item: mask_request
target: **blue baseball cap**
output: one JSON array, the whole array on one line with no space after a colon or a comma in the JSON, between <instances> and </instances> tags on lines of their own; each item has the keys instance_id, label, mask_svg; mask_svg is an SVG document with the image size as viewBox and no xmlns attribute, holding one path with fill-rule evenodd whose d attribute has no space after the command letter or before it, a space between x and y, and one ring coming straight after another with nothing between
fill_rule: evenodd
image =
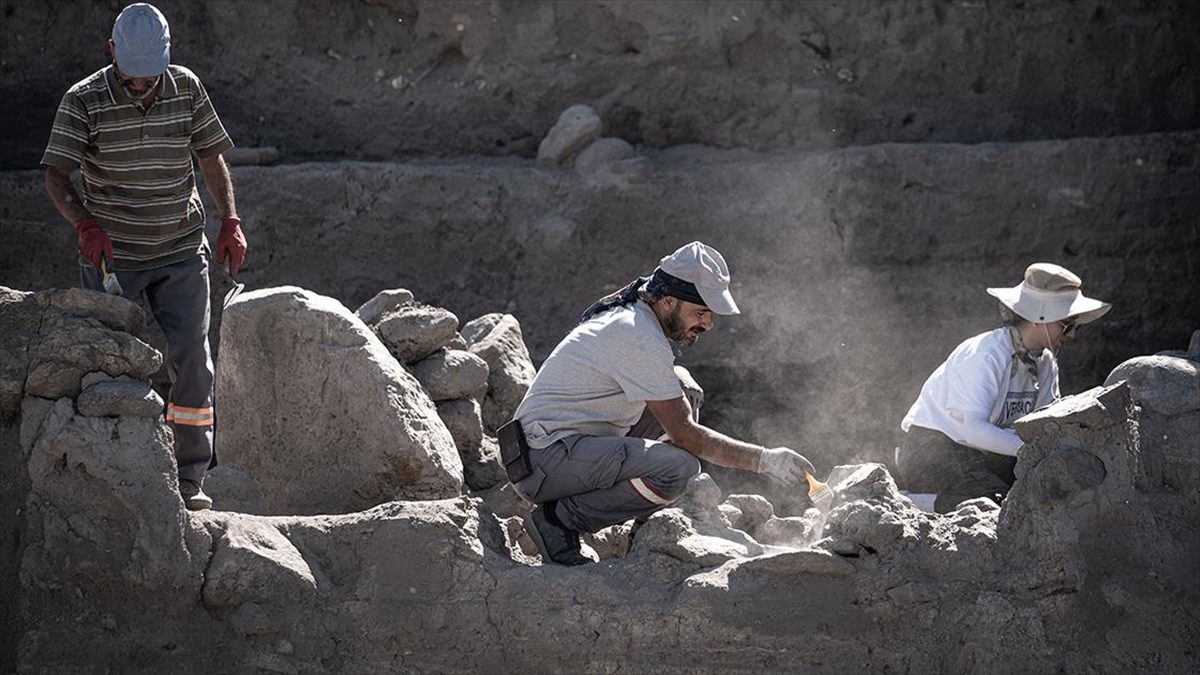
<instances>
[{"instance_id":1,"label":"blue baseball cap","mask_svg":"<svg viewBox=\"0 0 1200 675\"><path fill-rule=\"evenodd\" d=\"M136 3L128 6L120 13L114 24L112 34L117 66L123 75L134 77L153 77L165 72L170 61L170 35L168 23L164 15L155 7L147 3Z\"/></svg>"}]
</instances>

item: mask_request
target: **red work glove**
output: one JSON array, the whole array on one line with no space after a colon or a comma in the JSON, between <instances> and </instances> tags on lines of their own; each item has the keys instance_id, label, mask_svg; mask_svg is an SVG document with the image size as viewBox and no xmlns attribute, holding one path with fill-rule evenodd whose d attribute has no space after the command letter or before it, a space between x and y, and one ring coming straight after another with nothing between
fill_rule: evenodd
<instances>
[{"instance_id":1,"label":"red work glove","mask_svg":"<svg viewBox=\"0 0 1200 675\"><path fill-rule=\"evenodd\" d=\"M84 259L91 263L96 270L101 270L101 259L107 259L110 263L114 258L112 243L108 235L99 225L95 218L87 217L78 221L74 226L79 236L79 249Z\"/></svg>"},{"instance_id":2,"label":"red work glove","mask_svg":"<svg viewBox=\"0 0 1200 675\"><path fill-rule=\"evenodd\" d=\"M240 219L236 217L222 218L222 223L217 242L217 261L220 265L225 263L228 256L231 274L237 274L245 258L247 243L240 227Z\"/></svg>"}]
</instances>

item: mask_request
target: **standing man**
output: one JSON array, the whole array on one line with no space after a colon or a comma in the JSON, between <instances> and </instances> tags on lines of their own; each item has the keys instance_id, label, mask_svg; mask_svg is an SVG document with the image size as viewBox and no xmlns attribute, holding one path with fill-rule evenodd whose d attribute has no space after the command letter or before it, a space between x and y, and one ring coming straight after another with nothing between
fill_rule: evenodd
<instances>
[{"instance_id":1,"label":"standing man","mask_svg":"<svg viewBox=\"0 0 1200 675\"><path fill-rule=\"evenodd\" d=\"M592 305L542 365L506 433L501 433L502 453L517 492L538 505L525 524L545 560L569 566L590 562L580 551L579 535L635 518L644 518L677 500L700 469L697 457L720 465L772 475L801 485L814 468L807 459L788 448L766 448L736 440L699 424L694 413L699 400L686 396L675 368L673 344L690 345L713 326L714 314L731 315L740 313L728 289L730 274L722 254L701 242L691 242L663 259L651 277L641 278ZM513 471L513 441L525 440L528 465Z\"/></svg>"},{"instance_id":2,"label":"standing man","mask_svg":"<svg viewBox=\"0 0 1200 675\"><path fill-rule=\"evenodd\" d=\"M229 170L221 154L233 147L199 79L187 68L170 64L170 27L161 11L148 3L128 5L117 17L108 46L114 62L72 86L61 100L43 159L46 189L59 212L78 231L82 287L103 292L105 271L116 274L125 298L136 301L143 292L167 339L169 372L173 380L165 419L173 426L181 496L190 511L210 508L213 502L202 490L203 477L213 455L213 367L208 342L209 318L208 245L204 233L205 213L196 188L191 156L194 152L221 217L216 256L236 274L245 257L246 243L237 215ZM83 199L76 193L69 176L77 166L82 170Z\"/></svg>"}]
</instances>

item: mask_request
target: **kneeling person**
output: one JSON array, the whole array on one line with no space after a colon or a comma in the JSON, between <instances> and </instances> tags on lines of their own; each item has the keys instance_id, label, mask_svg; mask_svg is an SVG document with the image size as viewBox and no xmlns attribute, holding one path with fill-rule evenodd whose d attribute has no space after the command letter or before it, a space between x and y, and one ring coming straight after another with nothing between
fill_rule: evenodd
<instances>
[{"instance_id":1,"label":"kneeling person","mask_svg":"<svg viewBox=\"0 0 1200 675\"><path fill-rule=\"evenodd\" d=\"M545 560L571 566L590 562L580 553L579 535L636 518L643 518L677 500L700 469L698 458L724 466L770 474L789 482L801 482L814 468L804 457L787 448L767 448L739 441L697 423L698 396L686 396L675 369L672 342L689 346L713 326L714 314L730 315L740 313L728 290L729 272L721 253L701 242L692 242L664 258L651 277L640 278L589 307L578 324L546 359L514 417L527 440L530 474L513 485L522 496L539 504L525 524Z\"/></svg>"}]
</instances>

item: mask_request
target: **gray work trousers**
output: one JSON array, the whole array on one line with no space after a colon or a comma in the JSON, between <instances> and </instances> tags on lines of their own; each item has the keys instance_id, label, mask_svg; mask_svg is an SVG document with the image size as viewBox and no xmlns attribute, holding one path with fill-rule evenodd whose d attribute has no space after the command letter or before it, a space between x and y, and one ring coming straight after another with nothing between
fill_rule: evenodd
<instances>
[{"instance_id":1,"label":"gray work trousers","mask_svg":"<svg viewBox=\"0 0 1200 675\"><path fill-rule=\"evenodd\" d=\"M212 458L214 413L213 408L213 390L214 374L208 338L210 315L208 265L206 256L198 255L181 262L147 271L117 271L124 298L136 302L144 292L153 315L166 337L168 370L171 381L171 389L168 399L167 419L174 431L176 460L180 479L201 482ZM81 287L104 293L101 273L89 265L81 266Z\"/></svg>"},{"instance_id":2,"label":"gray work trousers","mask_svg":"<svg viewBox=\"0 0 1200 675\"><path fill-rule=\"evenodd\" d=\"M939 431L913 426L909 429L896 453L897 466L904 488L913 492L936 493L935 512L948 514L960 502L979 497L988 497L1000 504L1014 483L1016 458L960 445Z\"/></svg>"},{"instance_id":3,"label":"gray work trousers","mask_svg":"<svg viewBox=\"0 0 1200 675\"><path fill-rule=\"evenodd\" d=\"M543 449L530 448L532 474L514 486L521 495L536 503L557 501L555 514L567 528L580 532L596 532L606 527L633 519L644 518L675 501L684 494L691 478L700 472L699 460L688 451L658 440L663 434L662 428L648 410L626 436L572 436L558 441ZM692 382L685 381L685 393L694 416L698 414L704 393Z\"/></svg>"}]
</instances>

